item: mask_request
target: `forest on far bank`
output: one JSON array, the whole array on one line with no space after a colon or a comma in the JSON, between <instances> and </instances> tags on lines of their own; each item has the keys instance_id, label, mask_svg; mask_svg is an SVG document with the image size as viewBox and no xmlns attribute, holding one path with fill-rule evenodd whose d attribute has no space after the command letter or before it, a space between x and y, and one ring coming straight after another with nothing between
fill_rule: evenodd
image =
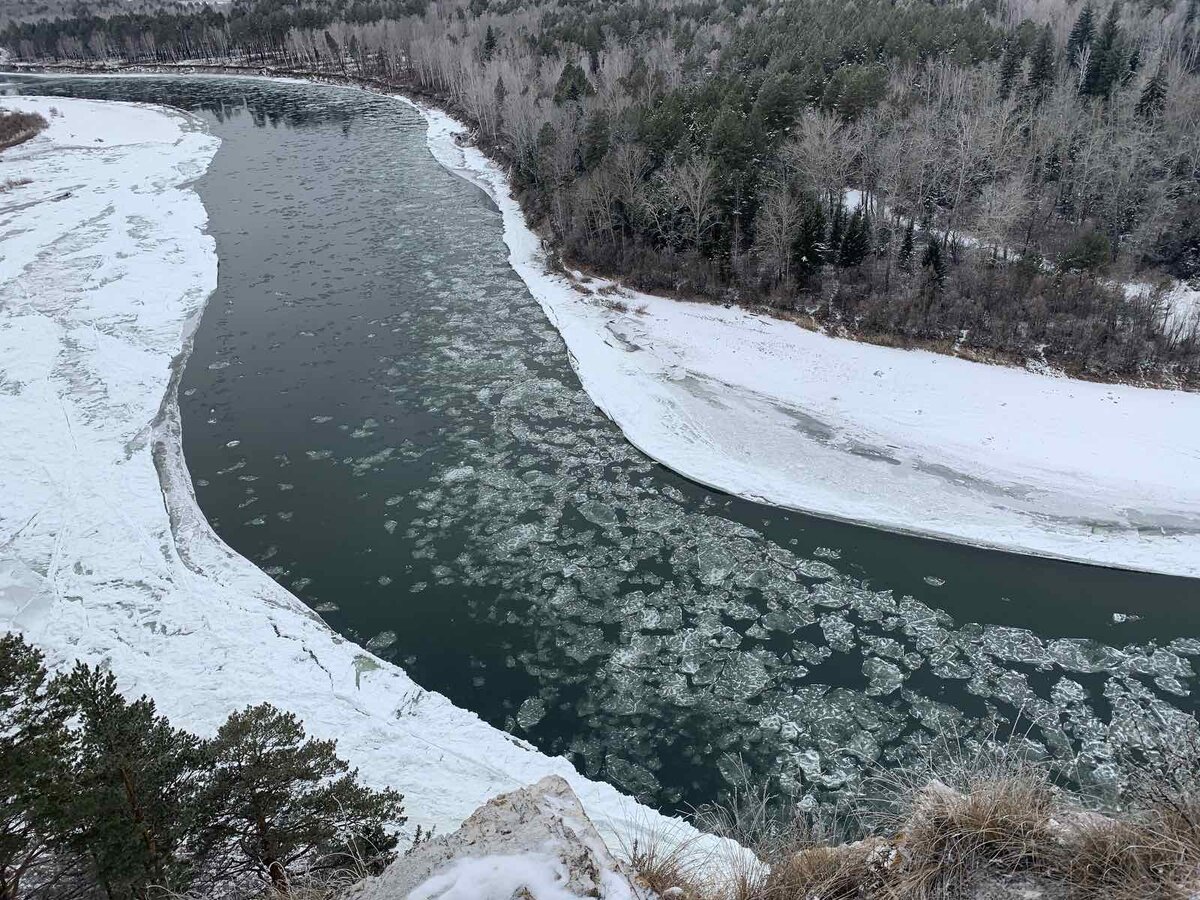
<instances>
[{"instance_id":1,"label":"forest on far bank","mask_svg":"<svg viewBox=\"0 0 1200 900\"><path fill-rule=\"evenodd\" d=\"M982 358L1045 363L1088 377L1200 386L1200 308L1180 301L1200 277L1200 0L978 0L938 3L921 0L439 0L240 0L231 7L97 15L78 4L72 17L9 23L0 43L20 59L35 61L207 62L264 65L370 79L430 95L470 121L484 150L506 161L527 212L569 263L642 289L773 308L829 330L887 343L927 346Z\"/></svg>"}]
</instances>

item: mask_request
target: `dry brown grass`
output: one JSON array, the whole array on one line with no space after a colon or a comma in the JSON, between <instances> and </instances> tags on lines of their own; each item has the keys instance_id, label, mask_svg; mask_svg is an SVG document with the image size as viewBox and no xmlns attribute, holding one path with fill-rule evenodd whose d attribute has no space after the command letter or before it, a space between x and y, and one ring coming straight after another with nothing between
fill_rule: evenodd
<instances>
[{"instance_id":1,"label":"dry brown grass","mask_svg":"<svg viewBox=\"0 0 1200 900\"><path fill-rule=\"evenodd\" d=\"M1157 829L1181 847L1186 855L1200 867L1200 796L1195 796L1173 804L1152 806Z\"/></svg>"},{"instance_id":2,"label":"dry brown grass","mask_svg":"<svg viewBox=\"0 0 1200 900\"><path fill-rule=\"evenodd\" d=\"M756 900L796 900L800 898L819 898L823 900L850 900L872 896L883 889L887 867L893 853L885 841L866 841L844 846L817 845L801 848L775 864L758 892L754 895Z\"/></svg>"},{"instance_id":3,"label":"dry brown grass","mask_svg":"<svg viewBox=\"0 0 1200 900\"><path fill-rule=\"evenodd\" d=\"M767 871L760 860L770 857L762 846L772 841L763 834L773 830L769 812L771 794L761 787L749 790L735 790L726 803L697 810L692 817L701 831L728 839L723 846L678 830L645 827L632 845L624 848L624 855L645 888L664 900L758 900ZM757 855L743 848L754 848Z\"/></svg>"},{"instance_id":4,"label":"dry brown grass","mask_svg":"<svg viewBox=\"0 0 1200 900\"><path fill-rule=\"evenodd\" d=\"M961 896L978 877L1008 876L1042 869L1057 836L1052 816L1063 799L1045 767L1029 759L1027 734L1012 732L1005 740L996 732L967 740L947 736L930 748L924 763L899 771L881 771L866 788L870 797L864 817L875 833L891 838L899 855L888 871L887 884L896 896L921 900Z\"/></svg>"},{"instance_id":5,"label":"dry brown grass","mask_svg":"<svg viewBox=\"0 0 1200 900\"><path fill-rule=\"evenodd\" d=\"M1070 886L1072 896L1084 900L1182 900L1190 894L1182 888L1187 866L1187 854L1183 846L1169 834L1150 825L1093 816L1073 828L1063 841L1053 868L1060 879Z\"/></svg>"},{"instance_id":6,"label":"dry brown grass","mask_svg":"<svg viewBox=\"0 0 1200 900\"><path fill-rule=\"evenodd\" d=\"M904 861L894 880L901 895L916 898L941 898L959 896L982 872L1006 876L1041 866L1055 838L1050 819L1054 808L1054 794L1046 780L1036 776L1011 774L996 778L974 778L962 793L937 783L927 786L914 801L911 816L899 831L898 846Z\"/></svg>"},{"instance_id":7,"label":"dry brown grass","mask_svg":"<svg viewBox=\"0 0 1200 900\"><path fill-rule=\"evenodd\" d=\"M44 117L36 113L30 113L0 109L0 151L9 148L29 140L46 127L48 123Z\"/></svg>"},{"instance_id":8,"label":"dry brown grass","mask_svg":"<svg viewBox=\"0 0 1200 900\"><path fill-rule=\"evenodd\" d=\"M627 853L629 863L649 896L676 898L680 900L719 900L719 890L711 873L705 869L704 860L698 858L694 843L673 841L663 834L647 834L633 842Z\"/></svg>"},{"instance_id":9,"label":"dry brown grass","mask_svg":"<svg viewBox=\"0 0 1200 900\"><path fill-rule=\"evenodd\" d=\"M1198 900L1200 893L1200 737L1175 737L1124 793L1130 811L1104 814L1093 811L1086 799L1056 786L1047 769L1027 756L1027 735L1015 735L1006 743L993 739L966 744L943 742L922 766L878 773L849 822L772 812L772 800L766 792L741 790L725 806L703 810L695 817L702 829L729 837L754 851L762 865L729 870L710 858L701 865L676 849L643 846L633 858L633 866L660 895L686 900L960 900L973 897L982 884L1034 883L1070 900Z\"/></svg>"}]
</instances>

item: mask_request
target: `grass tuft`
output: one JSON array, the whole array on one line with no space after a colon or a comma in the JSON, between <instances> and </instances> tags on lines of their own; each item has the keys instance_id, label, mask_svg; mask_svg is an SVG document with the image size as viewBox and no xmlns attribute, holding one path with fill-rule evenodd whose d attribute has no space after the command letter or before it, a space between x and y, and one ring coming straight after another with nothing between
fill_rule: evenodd
<instances>
[{"instance_id":1,"label":"grass tuft","mask_svg":"<svg viewBox=\"0 0 1200 900\"><path fill-rule=\"evenodd\" d=\"M1180 900L1193 895L1183 887L1187 872L1188 855L1183 845L1166 832L1145 824L1091 816L1075 827L1063 842L1056 868L1061 879L1071 886L1073 897L1083 900Z\"/></svg>"}]
</instances>

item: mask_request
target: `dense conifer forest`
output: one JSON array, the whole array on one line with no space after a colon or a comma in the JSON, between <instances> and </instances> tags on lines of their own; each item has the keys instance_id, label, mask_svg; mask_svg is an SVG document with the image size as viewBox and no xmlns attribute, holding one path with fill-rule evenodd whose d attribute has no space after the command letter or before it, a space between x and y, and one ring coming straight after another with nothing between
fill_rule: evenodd
<instances>
[{"instance_id":1,"label":"dense conifer forest","mask_svg":"<svg viewBox=\"0 0 1200 900\"><path fill-rule=\"evenodd\" d=\"M976 0L942 3L919 0L540 0L357 0L331 3L240 0L231 7L94 15L80 5L73 17L9 23L0 43L24 60L229 63L320 72L401 86L437 99L474 124L480 145L507 164L526 209L565 263L648 290L770 308L812 326L881 342L932 347L979 358L1052 364L1082 376L1196 385L1200 380L1200 323L1179 292L1200 276L1200 0Z\"/></svg>"}]
</instances>

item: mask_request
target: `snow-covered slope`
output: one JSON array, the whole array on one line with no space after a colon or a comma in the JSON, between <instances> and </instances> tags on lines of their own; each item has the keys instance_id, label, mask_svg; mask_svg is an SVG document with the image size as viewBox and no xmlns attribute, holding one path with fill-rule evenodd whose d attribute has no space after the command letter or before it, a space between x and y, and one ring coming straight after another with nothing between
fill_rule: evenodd
<instances>
[{"instance_id":1,"label":"snow-covered slope","mask_svg":"<svg viewBox=\"0 0 1200 900\"><path fill-rule=\"evenodd\" d=\"M156 107L78 100L5 97L0 106L42 111L52 124L40 137L0 155L0 182L30 180L0 192L0 628L18 628L60 665L77 658L110 665L125 690L150 693L174 723L210 734L231 710L264 700L300 714L311 734L338 739L339 750L375 785L389 784L405 792L409 823L451 832L485 800L548 775L565 777L598 827L614 845L646 827L694 835L690 828L638 806L610 786L585 780L563 759L552 759L415 684L400 670L335 635L299 601L218 539L197 508L181 450L175 385L203 307L216 282L217 262L204 208L189 184L204 172L219 144L190 116Z\"/></svg>"},{"instance_id":2,"label":"snow-covered slope","mask_svg":"<svg viewBox=\"0 0 1200 900\"><path fill-rule=\"evenodd\" d=\"M919 351L906 351L828 337L779 320L741 310L620 292L627 312L614 307L603 282L578 283L547 271L538 239L528 227L501 171L475 148L456 143L464 127L440 111L419 107L429 121L429 149L444 166L481 186L500 207L511 262L565 338L583 386L641 450L691 479L741 496L820 515L972 544L1120 567L1200 577L1200 394L1083 382Z\"/></svg>"}]
</instances>

